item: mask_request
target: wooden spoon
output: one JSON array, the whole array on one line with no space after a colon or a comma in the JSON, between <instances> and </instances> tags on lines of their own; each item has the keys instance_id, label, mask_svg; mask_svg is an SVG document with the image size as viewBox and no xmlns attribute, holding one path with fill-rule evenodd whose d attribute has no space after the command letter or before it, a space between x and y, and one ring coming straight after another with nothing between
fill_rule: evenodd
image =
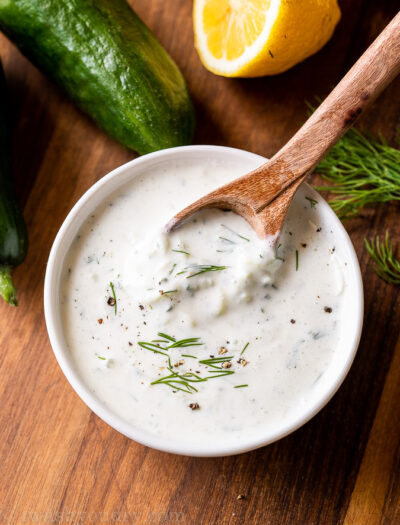
<instances>
[{"instance_id":1,"label":"wooden spoon","mask_svg":"<svg viewBox=\"0 0 400 525\"><path fill-rule=\"evenodd\" d=\"M167 232L171 232L194 213L202 209L215 207L232 210L246 219L262 239L267 238L273 243L277 241L294 194L300 185L327 153L352 125L365 109L391 81L400 72L400 11L330 94L288 143L268 161L253 171L231 182L204 196L175 215L165 228Z\"/></svg>"}]
</instances>

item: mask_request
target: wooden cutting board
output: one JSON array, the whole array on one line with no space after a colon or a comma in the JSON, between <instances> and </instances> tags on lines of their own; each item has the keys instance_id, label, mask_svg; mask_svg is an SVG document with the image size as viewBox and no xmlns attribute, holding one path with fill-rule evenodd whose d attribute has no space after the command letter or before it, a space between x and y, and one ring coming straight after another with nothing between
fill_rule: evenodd
<instances>
[{"instance_id":1,"label":"wooden cutting board","mask_svg":"<svg viewBox=\"0 0 400 525\"><path fill-rule=\"evenodd\" d=\"M343 523L347 525L392 524L400 523L400 395L399 288L384 283L374 275L363 247L363 239L390 229L394 238L400 239L399 206L387 204L364 211L360 217L346 224L360 258L365 284L365 324L361 345L354 364L343 386L326 408L302 429L273 445L240 456L216 459L199 459L176 456L154 451L127 439L106 425L83 404L64 378L48 343L43 314L43 281L47 257L56 232L73 204L98 178L135 156L106 137L83 115L4 38L0 36L0 49L11 94L13 125L13 162L17 188L29 229L30 249L26 262L14 273L21 304L16 310L0 303L0 524L45 523L89 523L276 524L323 525ZM340 0L343 17L334 37L324 50L287 73L272 78L237 80L216 77L203 68L193 47L190 0L131 0L131 5L149 25L180 66L187 79L197 109L196 143L223 144L270 156L287 141L307 115L305 101L313 101L315 96L324 97L399 8L398 0ZM400 78L396 79L360 123L371 132L381 131L393 145L400 125Z\"/></svg>"}]
</instances>

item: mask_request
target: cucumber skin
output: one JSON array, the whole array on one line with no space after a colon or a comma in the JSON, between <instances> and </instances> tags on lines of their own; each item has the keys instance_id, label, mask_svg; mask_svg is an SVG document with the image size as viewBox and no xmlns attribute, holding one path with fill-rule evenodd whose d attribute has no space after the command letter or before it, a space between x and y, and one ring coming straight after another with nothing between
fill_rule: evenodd
<instances>
[{"instance_id":1,"label":"cucumber skin","mask_svg":"<svg viewBox=\"0 0 400 525\"><path fill-rule=\"evenodd\" d=\"M24 221L16 199L12 183L10 153L11 149L10 143L7 101L8 97L4 73L0 62L0 273L5 272L14 267L22 263L26 256L28 245L27 233Z\"/></svg>"},{"instance_id":2,"label":"cucumber skin","mask_svg":"<svg viewBox=\"0 0 400 525\"><path fill-rule=\"evenodd\" d=\"M28 58L67 92L80 108L91 116L103 130L123 145L142 153L191 143L194 129L194 113L185 82L177 66L150 31L124 0L0 0L0 27Z\"/></svg>"}]
</instances>

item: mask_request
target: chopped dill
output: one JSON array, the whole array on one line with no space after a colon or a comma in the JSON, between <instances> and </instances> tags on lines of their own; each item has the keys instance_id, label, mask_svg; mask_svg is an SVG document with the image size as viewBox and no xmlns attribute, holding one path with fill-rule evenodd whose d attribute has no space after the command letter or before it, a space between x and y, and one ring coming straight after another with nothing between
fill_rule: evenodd
<instances>
[{"instance_id":1,"label":"chopped dill","mask_svg":"<svg viewBox=\"0 0 400 525\"><path fill-rule=\"evenodd\" d=\"M241 356L245 351L249 345L250 344L248 341L240 353Z\"/></svg>"},{"instance_id":2,"label":"chopped dill","mask_svg":"<svg viewBox=\"0 0 400 525\"><path fill-rule=\"evenodd\" d=\"M309 201L310 203L311 208L315 208L318 203L318 201L309 197L306 196L305 199Z\"/></svg>"},{"instance_id":3,"label":"chopped dill","mask_svg":"<svg viewBox=\"0 0 400 525\"><path fill-rule=\"evenodd\" d=\"M385 281L392 284L400 284L400 260L393 253L393 247L391 242L389 239L388 231L386 231L385 239L381 241L378 235L376 238L369 241L365 238L365 246L367 251L375 263L374 269L377 275Z\"/></svg>"},{"instance_id":4,"label":"chopped dill","mask_svg":"<svg viewBox=\"0 0 400 525\"><path fill-rule=\"evenodd\" d=\"M179 253L181 253L189 256L190 254L189 252L182 250L180 250L172 249L172 252Z\"/></svg>"},{"instance_id":5,"label":"chopped dill","mask_svg":"<svg viewBox=\"0 0 400 525\"><path fill-rule=\"evenodd\" d=\"M227 238L220 236L219 235L219 239L223 240L225 242L232 244L236 244L235 242Z\"/></svg>"},{"instance_id":6,"label":"chopped dill","mask_svg":"<svg viewBox=\"0 0 400 525\"><path fill-rule=\"evenodd\" d=\"M174 263L169 272L169 275L171 275L176 267L177 265L178 264Z\"/></svg>"},{"instance_id":7,"label":"chopped dill","mask_svg":"<svg viewBox=\"0 0 400 525\"><path fill-rule=\"evenodd\" d=\"M233 387L236 388L248 387L248 384L241 384L243 385L237 385Z\"/></svg>"},{"instance_id":8,"label":"chopped dill","mask_svg":"<svg viewBox=\"0 0 400 525\"><path fill-rule=\"evenodd\" d=\"M200 342L200 338L190 338L179 340L162 332L158 332L157 336L161 339L155 339L149 342L140 341L138 344L140 347L153 352L167 357L168 363L168 367L172 370L172 365L168 351L173 348L184 348L192 346L200 346L204 344Z\"/></svg>"},{"instance_id":9,"label":"chopped dill","mask_svg":"<svg viewBox=\"0 0 400 525\"><path fill-rule=\"evenodd\" d=\"M198 391L192 383L198 383L225 376L234 374L235 370L229 370L233 356L226 356L214 357L198 361L198 363L206 366L208 375L201 377L199 373L189 372L182 372L173 369L172 363L168 351L173 348L184 348L192 346L199 346L203 345L199 338L189 338L178 340L174 337L162 332L157 333L158 338L149 342L141 341L137 344L142 348L153 352L162 355L167 358L169 374L151 382L150 385L163 384L175 390L179 390L191 394ZM182 357L198 359L196 356L188 354L181 354ZM243 351L248 347L248 342Z\"/></svg>"},{"instance_id":10,"label":"chopped dill","mask_svg":"<svg viewBox=\"0 0 400 525\"><path fill-rule=\"evenodd\" d=\"M238 233L233 230L227 226L223 224L221 224L222 227L226 229L231 233L244 240L248 242L251 240Z\"/></svg>"},{"instance_id":11,"label":"chopped dill","mask_svg":"<svg viewBox=\"0 0 400 525\"><path fill-rule=\"evenodd\" d=\"M158 332L158 336L173 342L176 342L176 339L173 337L166 334L162 332Z\"/></svg>"},{"instance_id":12,"label":"chopped dill","mask_svg":"<svg viewBox=\"0 0 400 525\"><path fill-rule=\"evenodd\" d=\"M186 277L188 279L207 272L221 271L226 269L228 268L227 266L223 266L207 265L196 264L185 268L183 272L179 272L182 273L186 272L189 270L195 270L195 273L191 274Z\"/></svg>"},{"instance_id":13,"label":"chopped dill","mask_svg":"<svg viewBox=\"0 0 400 525\"><path fill-rule=\"evenodd\" d=\"M162 292L161 296L162 295L166 295L171 293L175 293L179 291L176 289L173 290L163 291Z\"/></svg>"},{"instance_id":14,"label":"chopped dill","mask_svg":"<svg viewBox=\"0 0 400 525\"><path fill-rule=\"evenodd\" d=\"M114 310L116 316L117 314L117 300L116 296L113 282L110 282L110 286L112 291L112 295L114 300Z\"/></svg>"},{"instance_id":15,"label":"chopped dill","mask_svg":"<svg viewBox=\"0 0 400 525\"><path fill-rule=\"evenodd\" d=\"M207 377L207 381L209 379L219 378L224 376L231 375L235 373L234 371L226 370L221 368L220 372L216 370L212 370L209 372L214 374L212 375Z\"/></svg>"},{"instance_id":16,"label":"chopped dill","mask_svg":"<svg viewBox=\"0 0 400 525\"><path fill-rule=\"evenodd\" d=\"M232 361L233 357L234 356L222 356L220 357L212 358L198 361L201 364L203 364L218 370L225 370L218 366L217 365L227 362L228 362Z\"/></svg>"},{"instance_id":17,"label":"chopped dill","mask_svg":"<svg viewBox=\"0 0 400 525\"><path fill-rule=\"evenodd\" d=\"M278 260L284 261L284 259L278 255L278 251L279 249L282 245L283 244L279 244L276 249L275 255L275 259Z\"/></svg>"},{"instance_id":18,"label":"chopped dill","mask_svg":"<svg viewBox=\"0 0 400 525\"><path fill-rule=\"evenodd\" d=\"M106 360L106 358L101 356L97 356L97 358L102 360Z\"/></svg>"},{"instance_id":19,"label":"chopped dill","mask_svg":"<svg viewBox=\"0 0 400 525\"><path fill-rule=\"evenodd\" d=\"M183 374L173 371L171 367L169 367L170 375L161 378L150 383L151 385L160 384L164 384L174 389L189 393L197 392L197 389L189 383L194 383L206 381L206 379L200 377L193 373L189 372Z\"/></svg>"},{"instance_id":20,"label":"chopped dill","mask_svg":"<svg viewBox=\"0 0 400 525\"><path fill-rule=\"evenodd\" d=\"M299 265L299 252L300 251L296 250L296 271L298 271Z\"/></svg>"}]
</instances>

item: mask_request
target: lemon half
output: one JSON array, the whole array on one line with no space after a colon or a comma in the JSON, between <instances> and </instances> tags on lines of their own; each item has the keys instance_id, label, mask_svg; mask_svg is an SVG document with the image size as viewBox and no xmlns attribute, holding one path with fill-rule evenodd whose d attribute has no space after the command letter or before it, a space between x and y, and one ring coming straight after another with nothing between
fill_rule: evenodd
<instances>
[{"instance_id":1,"label":"lemon half","mask_svg":"<svg viewBox=\"0 0 400 525\"><path fill-rule=\"evenodd\" d=\"M340 10L336 0L194 0L194 22L195 44L204 65L207 69L219 75L234 77L254 77L281 73L321 49L330 38L340 18Z\"/></svg>"}]
</instances>

